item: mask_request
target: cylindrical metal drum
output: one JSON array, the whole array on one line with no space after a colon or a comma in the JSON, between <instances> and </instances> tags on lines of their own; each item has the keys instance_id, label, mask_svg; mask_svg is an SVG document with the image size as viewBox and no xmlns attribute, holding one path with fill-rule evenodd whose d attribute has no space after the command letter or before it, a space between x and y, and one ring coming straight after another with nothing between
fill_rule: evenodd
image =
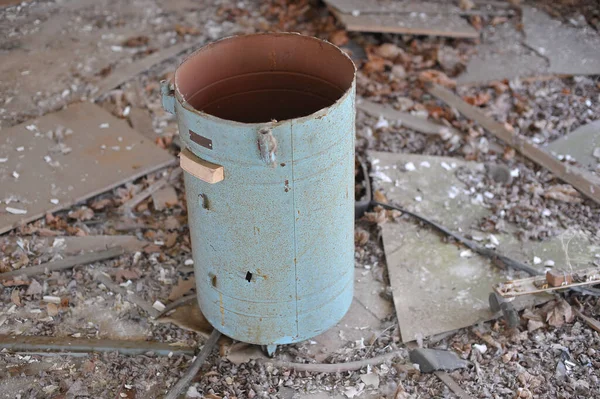
<instances>
[{"instance_id":1,"label":"cylindrical metal drum","mask_svg":"<svg viewBox=\"0 0 600 399\"><path fill-rule=\"evenodd\" d=\"M354 174L355 68L351 60L333 44L297 34L278 33L232 37L207 45L191 55L176 70L173 85L163 82L163 107L176 115L182 144L181 165L184 170L188 213L199 305L209 322L223 334L240 341L270 346L301 341L315 336L333 326L344 316L352 301L354 268Z\"/></svg>"}]
</instances>

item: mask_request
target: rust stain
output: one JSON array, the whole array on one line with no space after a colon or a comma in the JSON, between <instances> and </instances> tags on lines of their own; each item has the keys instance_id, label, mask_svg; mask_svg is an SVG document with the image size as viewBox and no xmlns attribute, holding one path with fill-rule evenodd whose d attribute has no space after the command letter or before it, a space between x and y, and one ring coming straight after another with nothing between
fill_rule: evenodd
<instances>
[{"instance_id":1,"label":"rust stain","mask_svg":"<svg viewBox=\"0 0 600 399\"><path fill-rule=\"evenodd\" d=\"M225 325L224 321L225 321L224 313L223 294L221 293L219 293L219 302L221 317L221 325L223 326Z\"/></svg>"},{"instance_id":2,"label":"rust stain","mask_svg":"<svg viewBox=\"0 0 600 399\"><path fill-rule=\"evenodd\" d=\"M256 269L255 274L257 276L262 278L266 280L269 278L266 274L262 273L261 269Z\"/></svg>"}]
</instances>

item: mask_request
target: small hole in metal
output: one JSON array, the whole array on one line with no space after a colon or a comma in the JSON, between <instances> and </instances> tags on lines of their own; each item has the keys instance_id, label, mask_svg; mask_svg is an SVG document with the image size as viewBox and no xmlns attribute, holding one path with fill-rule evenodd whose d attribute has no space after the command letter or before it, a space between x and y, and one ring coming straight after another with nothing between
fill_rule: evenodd
<instances>
[{"instance_id":1,"label":"small hole in metal","mask_svg":"<svg viewBox=\"0 0 600 399\"><path fill-rule=\"evenodd\" d=\"M249 271L248 271L245 278L247 280L245 281L251 282L252 278L252 273Z\"/></svg>"},{"instance_id":2,"label":"small hole in metal","mask_svg":"<svg viewBox=\"0 0 600 399\"><path fill-rule=\"evenodd\" d=\"M216 275L212 275L211 278L211 282L212 286L216 288L217 286L217 279Z\"/></svg>"}]
</instances>

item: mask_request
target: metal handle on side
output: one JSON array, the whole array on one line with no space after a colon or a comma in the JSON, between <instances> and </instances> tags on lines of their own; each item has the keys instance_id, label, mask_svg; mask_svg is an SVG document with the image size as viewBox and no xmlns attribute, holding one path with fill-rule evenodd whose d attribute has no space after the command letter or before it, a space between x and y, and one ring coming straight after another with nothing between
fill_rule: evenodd
<instances>
[{"instance_id":1,"label":"metal handle on side","mask_svg":"<svg viewBox=\"0 0 600 399\"><path fill-rule=\"evenodd\" d=\"M174 90L170 82L166 80L162 80L160 83L161 85L161 89L162 105L164 110L172 114L175 114L175 103Z\"/></svg>"}]
</instances>

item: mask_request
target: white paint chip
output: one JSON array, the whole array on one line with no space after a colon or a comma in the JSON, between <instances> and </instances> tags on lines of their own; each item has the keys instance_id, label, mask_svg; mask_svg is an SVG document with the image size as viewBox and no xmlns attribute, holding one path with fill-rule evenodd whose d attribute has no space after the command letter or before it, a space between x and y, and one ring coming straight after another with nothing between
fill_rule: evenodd
<instances>
[{"instance_id":1,"label":"white paint chip","mask_svg":"<svg viewBox=\"0 0 600 399\"><path fill-rule=\"evenodd\" d=\"M189 266L194 264L194 263L193 259L186 259L184 263L184 265Z\"/></svg>"},{"instance_id":2,"label":"white paint chip","mask_svg":"<svg viewBox=\"0 0 600 399\"><path fill-rule=\"evenodd\" d=\"M452 169L450 165L449 165L445 162L441 162L441 165L445 170L450 171Z\"/></svg>"},{"instance_id":3,"label":"white paint chip","mask_svg":"<svg viewBox=\"0 0 600 399\"><path fill-rule=\"evenodd\" d=\"M407 171L415 171L416 169L416 168L413 162L407 162L404 166Z\"/></svg>"},{"instance_id":4,"label":"white paint chip","mask_svg":"<svg viewBox=\"0 0 600 399\"><path fill-rule=\"evenodd\" d=\"M384 117L380 115L378 120L375 126L375 130L376 129L386 128L389 127L389 123Z\"/></svg>"},{"instance_id":5,"label":"white paint chip","mask_svg":"<svg viewBox=\"0 0 600 399\"><path fill-rule=\"evenodd\" d=\"M415 199L415 201L420 202L422 201L422 197L420 196L416 196Z\"/></svg>"},{"instance_id":6,"label":"white paint chip","mask_svg":"<svg viewBox=\"0 0 600 399\"><path fill-rule=\"evenodd\" d=\"M18 179L20 175L18 172L14 171L13 170L12 175L15 179Z\"/></svg>"},{"instance_id":7,"label":"white paint chip","mask_svg":"<svg viewBox=\"0 0 600 399\"><path fill-rule=\"evenodd\" d=\"M544 263L545 266L551 267L555 265L555 262L552 260L546 260Z\"/></svg>"},{"instance_id":8,"label":"white paint chip","mask_svg":"<svg viewBox=\"0 0 600 399\"><path fill-rule=\"evenodd\" d=\"M536 256L534 256L533 260L533 264L536 265L541 264L539 263L543 263L542 262L541 258L540 258Z\"/></svg>"},{"instance_id":9,"label":"white paint chip","mask_svg":"<svg viewBox=\"0 0 600 399\"><path fill-rule=\"evenodd\" d=\"M33 124L29 125L28 126L27 124L26 129L32 132L34 132L38 130L37 126Z\"/></svg>"},{"instance_id":10,"label":"white paint chip","mask_svg":"<svg viewBox=\"0 0 600 399\"><path fill-rule=\"evenodd\" d=\"M0 158L0 163L4 163L8 161L8 158Z\"/></svg>"},{"instance_id":11,"label":"white paint chip","mask_svg":"<svg viewBox=\"0 0 600 399\"><path fill-rule=\"evenodd\" d=\"M520 169L516 168L510 171L511 178L512 177L519 177L519 170Z\"/></svg>"},{"instance_id":12,"label":"white paint chip","mask_svg":"<svg viewBox=\"0 0 600 399\"><path fill-rule=\"evenodd\" d=\"M491 244L498 246L500 243L498 239L495 235L491 234L490 234L488 238Z\"/></svg>"},{"instance_id":13,"label":"white paint chip","mask_svg":"<svg viewBox=\"0 0 600 399\"><path fill-rule=\"evenodd\" d=\"M469 249L468 249L466 250L465 250L460 253L460 257L467 258L469 258L473 256L473 252Z\"/></svg>"},{"instance_id":14,"label":"white paint chip","mask_svg":"<svg viewBox=\"0 0 600 399\"><path fill-rule=\"evenodd\" d=\"M484 344L473 344L473 348L480 352L481 354L485 354L486 353L488 349L486 345Z\"/></svg>"},{"instance_id":15,"label":"white paint chip","mask_svg":"<svg viewBox=\"0 0 600 399\"><path fill-rule=\"evenodd\" d=\"M59 204L59 200L55 198L51 199L50 198L50 203L51 203L55 205Z\"/></svg>"},{"instance_id":16,"label":"white paint chip","mask_svg":"<svg viewBox=\"0 0 600 399\"><path fill-rule=\"evenodd\" d=\"M27 214L27 210L10 207L7 207L5 208L6 212L17 215Z\"/></svg>"},{"instance_id":17,"label":"white paint chip","mask_svg":"<svg viewBox=\"0 0 600 399\"><path fill-rule=\"evenodd\" d=\"M156 300L152 306L152 307L160 312L162 312L166 307L163 303L157 300L157 302Z\"/></svg>"},{"instance_id":18,"label":"white paint chip","mask_svg":"<svg viewBox=\"0 0 600 399\"><path fill-rule=\"evenodd\" d=\"M430 168L431 166L429 162L427 161L422 161L420 164L420 166L427 168Z\"/></svg>"},{"instance_id":19,"label":"white paint chip","mask_svg":"<svg viewBox=\"0 0 600 399\"><path fill-rule=\"evenodd\" d=\"M21 147L17 147L16 150L17 152L21 152L24 151L25 147L24 149L24 146L19 146Z\"/></svg>"},{"instance_id":20,"label":"white paint chip","mask_svg":"<svg viewBox=\"0 0 600 399\"><path fill-rule=\"evenodd\" d=\"M109 123L103 123L99 125L99 128L105 129L110 127Z\"/></svg>"}]
</instances>

